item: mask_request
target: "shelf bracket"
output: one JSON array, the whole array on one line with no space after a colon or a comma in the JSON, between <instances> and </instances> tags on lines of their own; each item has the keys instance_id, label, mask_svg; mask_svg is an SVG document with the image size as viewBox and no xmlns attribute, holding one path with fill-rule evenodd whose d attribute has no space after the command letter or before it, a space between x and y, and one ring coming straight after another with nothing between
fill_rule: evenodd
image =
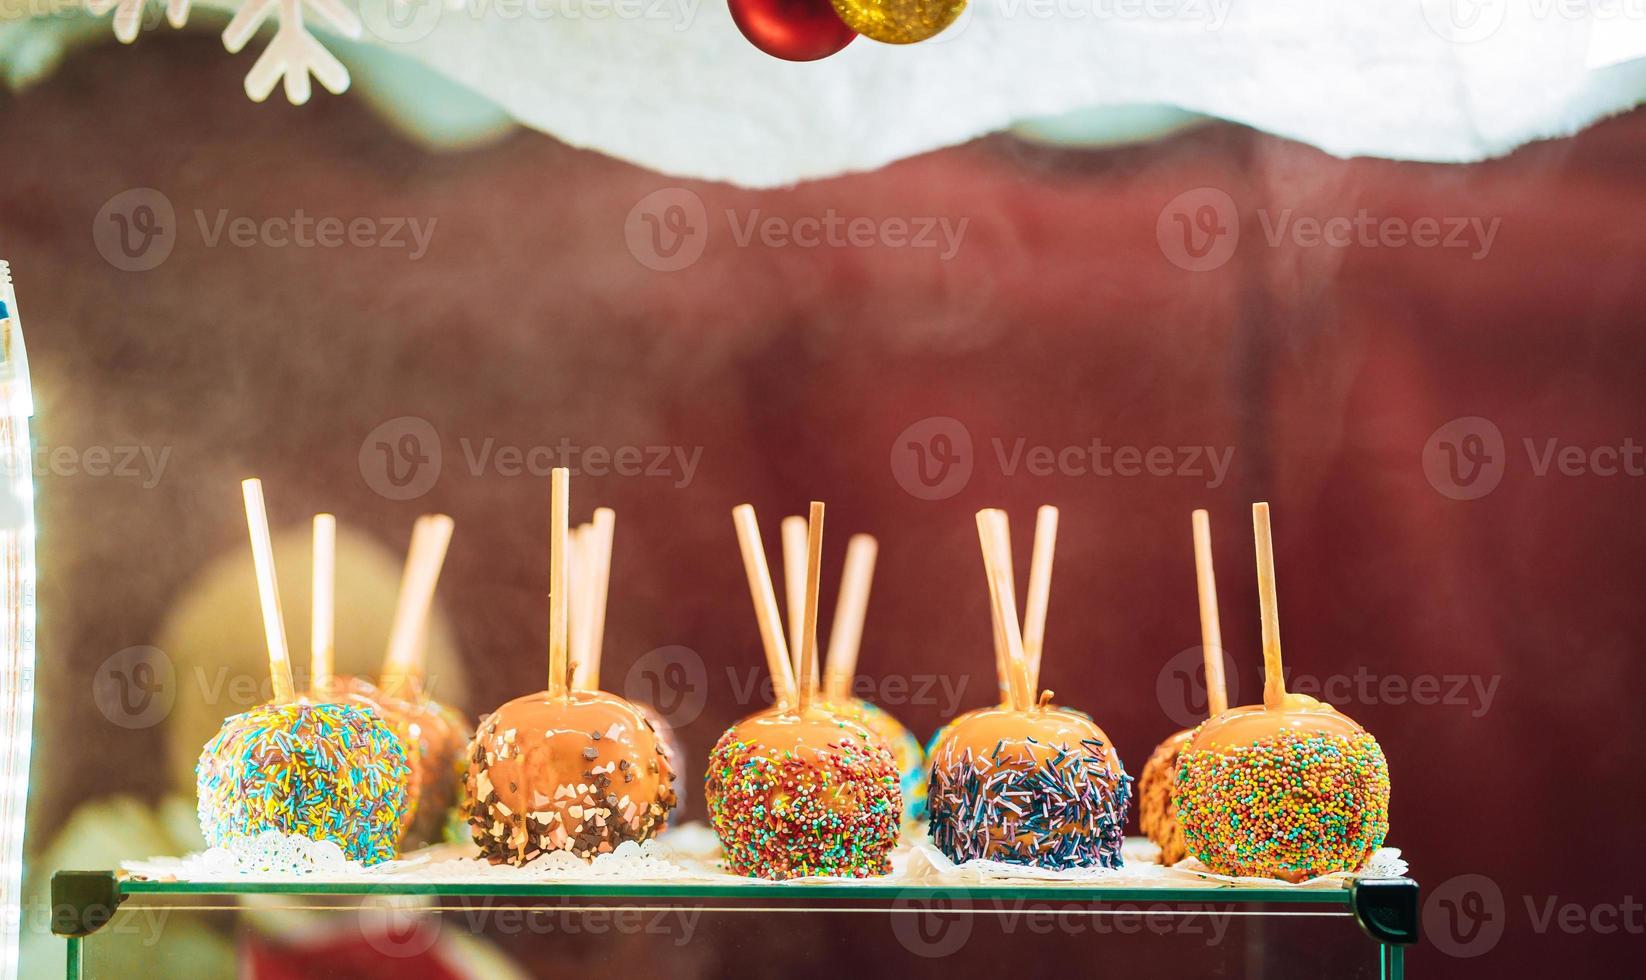
<instances>
[{"instance_id":1,"label":"shelf bracket","mask_svg":"<svg viewBox=\"0 0 1646 980\"><path fill-rule=\"evenodd\" d=\"M117 876L111 871L57 871L51 879L51 930L55 935L76 938L90 936L109 922L125 897L121 893Z\"/></svg>"},{"instance_id":2,"label":"shelf bracket","mask_svg":"<svg viewBox=\"0 0 1646 980\"><path fill-rule=\"evenodd\" d=\"M1410 945L1417 943L1419 938L1419 887L1417 881L1402 879L1362 879L1351 882L1350 892L1355 918L1363 930L1373 939L1383 944Z\"/></svg>"}]
</instances>

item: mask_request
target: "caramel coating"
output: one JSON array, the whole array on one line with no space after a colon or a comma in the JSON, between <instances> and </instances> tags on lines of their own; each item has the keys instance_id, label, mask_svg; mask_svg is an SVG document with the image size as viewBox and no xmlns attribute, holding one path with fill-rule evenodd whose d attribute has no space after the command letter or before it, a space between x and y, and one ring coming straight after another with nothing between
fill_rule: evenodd
<instances>
[{"instance_id":1,"label":"caramel coating","mask_svg":"<svg viewBox=\"0 0 1646 980\"><path fill-rule=\"evenodd\" d=\"M1156 747L1141 772L1138 789L1140 826L1145 836L1161 848L1160 864L1173 865L1187 856L1184 838L1178 821L1174 796L1179 757L1193 735L1193 730L1185 729L1170 736Z\"/></svg>"},{"instance_id":2,"label":"caramel coating","mask_svg":"<svg viewBox=\"0 0 1646 980\"><path fill-rule=\"evenodd\" d=\"M675 801L672 761L646 716L630 702L601 691L572 691L563 699L541 692L510 701L481 722L470 747L464 799L474 840L491 862L521 865L544 853L563 849L585 859L609 852L625 841L646 841L662 831Z\"/></svg>"},{"instance_id":3,"label":"caramel coating","mask_svg":"<svg viewBox=\"0 0 1646 980\"><path fill-rule=\"evenodd\" d=\"M662 712L653 706L643 701L632 702L652 726L659 741L677 773L686 758L685 751L676 731ZM686 780L675 780L676 809L684 809L687 804L688 784Z\"/></svg>"},{"instance_id":4,"label":"caramel coating","mask_svg":"<svg viewBox=\"0 0 1646 980\"><path fill-rule=\"evenodd\" d=\"M1213 750L1220 751L1244 747L1274 737L1284 731L1300 734L1313 732L1341 736L1352 736L1366 731L1359 724L1327 703L1303 695L1288 694L1284 706L1278 710L1270 710L1261 704L1233 708L1202 724L1196 731L1190 750L1195 751Z\"/></svg>"}]
</instances>

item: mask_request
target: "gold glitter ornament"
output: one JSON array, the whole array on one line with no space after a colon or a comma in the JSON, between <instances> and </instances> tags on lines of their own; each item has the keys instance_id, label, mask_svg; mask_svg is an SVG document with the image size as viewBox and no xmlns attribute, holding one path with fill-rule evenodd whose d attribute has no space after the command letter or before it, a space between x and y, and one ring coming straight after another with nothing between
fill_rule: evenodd
<instances>
[{"instance_id":1,"label":"gold glitter ornament","mask_svg":"<svg viewBox=\"0 0 1646 980\"><path fill-rule=\"evenodd\" d=\"M876 41L891 44L911 44L926 40L940 33L955 21L965 9L967 0L832 0L836 13L853 30Z\"/></svg>"}]
</instances>

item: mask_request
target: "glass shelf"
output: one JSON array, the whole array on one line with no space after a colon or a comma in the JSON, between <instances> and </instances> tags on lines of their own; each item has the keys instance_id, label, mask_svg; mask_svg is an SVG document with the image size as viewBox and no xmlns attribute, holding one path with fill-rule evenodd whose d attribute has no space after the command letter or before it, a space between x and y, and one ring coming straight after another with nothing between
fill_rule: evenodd
<instances>
[{"instance_id":1,"label":"glass shelf","mask_svg":"<svg viewBox=\"0 0 1646 980\"><path fill-rule=\"evenodd\" d=\"M326 912L358 910L364 900L391 905L400 898L421 913L508 911L559 913L571 911L688 909L717 915L812 912L821 915L867 912L953 916L1022 915L1025 907L1065 916L1207 916L1354 920L1360 930L1332 932L1335 941L1365 943L1365 976L1403 977L1403 948L1417 940L1418 885L1409 879L1355 881L1341 888L1244 887L1211 882L1192 887L1113 886L1097 882L1024 882L960 884L889 883L881 881L793 883L760 882L704 883L561 881L470 882L395 878L378 883L322 880L232 881L157 880L108 871L63 872L52 878L53 931L68 941L68 976L73 980L86 976L87 940L117 917L140 908L208 912L239 909L254 896L283 896L300 900L283 907Z\"/></svg>"}]
</instances>

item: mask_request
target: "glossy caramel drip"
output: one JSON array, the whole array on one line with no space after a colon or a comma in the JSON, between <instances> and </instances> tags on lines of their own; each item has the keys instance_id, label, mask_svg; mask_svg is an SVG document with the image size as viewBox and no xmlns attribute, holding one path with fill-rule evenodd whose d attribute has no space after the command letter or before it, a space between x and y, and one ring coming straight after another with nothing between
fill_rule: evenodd
<instances>
[{"instance_id":1,"label":"glossy caramel drip","mask_svg":"<svg viewBox=\"0 0 1646 980\"><path fill-rule=\"evenodd\" d=\"M842 742L857 742L891 751L885 739L857 720L818 702L803 711L773 707L748 717L734 725L723 737L764 747L766 755L791 756L807 761L814 761L822 754L837 754Z\"/></svg>"},{"instance_id":2,"label":"glossy caramel drip","mask_svg":"<svg viewBox=\"0 0 1646 980\"><path fill-rule=\"evenodd\" d=\"M949 728L947 736L933 750L933 760L956 758L968 749L978 758L990 758L999 746L1002 754L1013 753L1019 758L1038 762L1054 757L1062 750L1079 748L1083 741L1094 740L1102 742L1111 767L1119 771L1120 762L1112 741L1095 722L1074 711L1044 703L1021 713L1003 705L962 714Z\"/></svg>"}]
</instances>

